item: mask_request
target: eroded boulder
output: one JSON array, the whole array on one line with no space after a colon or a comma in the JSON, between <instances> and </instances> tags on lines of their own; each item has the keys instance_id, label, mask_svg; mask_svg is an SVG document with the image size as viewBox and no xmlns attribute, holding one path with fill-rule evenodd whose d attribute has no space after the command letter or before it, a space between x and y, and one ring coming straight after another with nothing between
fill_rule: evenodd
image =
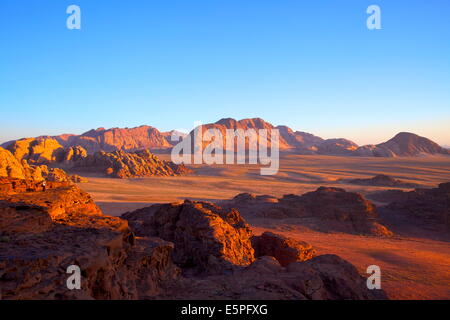
<instances>
[{"instance_id":1,"label":"eroded boulder","mask_svg":"<svg viewBox=\"0 0 450 320\"><path fill-rule=\"evenodd\" d=\"M375 205L366 199L360 194L352 192L348 192L341 188L325 187L320 187L317 190L300 195L285 195L281 198L277 198L268 196L258 196L243 194L237 196L230 200L222 201L219 203L226 208L235 208L241 212L246 218L255 218L288 219L293 218L298 219L298 223L314 230L328 232L343 232L357 234L365 234L383 236L391 236L393 233L380 223Z\"/></svg>"},{"instance_id":2,"label":"eroded boulder","mask_svg":"<svg viewBox=\"0 0 450 320\"><path fill-rule=\"evenodd\" d=\"M236 210L225 210L216 205L206 202L197 202L187 200L183 203L158 205L124 214L123 218L129 220L132 228L138 236L156 236L175 244L174 255L174 261L185 268L196 268L200 271L212 274L231 270L237 266L247 266L254 261L254 251L250 241L252 233L248 225Z\"/></svg>"},{"instance_id":3,"label":"eroded boulder","mask_svg":"<svg viewBox=\"0 0 450 320\"><path fill-rule=\"evenodd\" d=\"M311 245L305 242L292 239L281 235L269 232L265 232L261 235L252 237L252 244L255 251L255 257L268 256L274 257L284 268L292 262L309 260L315 256L315 251Z\"/></svg>"}]
</instances>

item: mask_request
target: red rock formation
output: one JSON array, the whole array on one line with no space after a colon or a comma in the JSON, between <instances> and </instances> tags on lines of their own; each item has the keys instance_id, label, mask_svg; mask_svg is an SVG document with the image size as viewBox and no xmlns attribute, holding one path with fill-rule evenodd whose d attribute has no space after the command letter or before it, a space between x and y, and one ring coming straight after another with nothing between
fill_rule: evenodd
<instances>
[{"instance_id":1,"label":"red rock formation","mask_svg":"<svg viewBox=\"0 0 450 320\"><path fill-rule=\"evenodd\" d=\"M0 204L0 293L3 299L135 299L152 297L159 293L162 283L178 276L179 270L172 262L170 257L174 245L159 239L136 239L130 230L126 221L119 218L104 216L89 196L76 187L72 186L43 192L3 195ZM68 290L66 283L68 276L66 269L71 265L78 265L82 272L81 290Z\"/></svg>"},{"instance_id":2,"label":"red rock formation","mask_svg":"<svg viewBox=\"0 0 450 320\"><path fill-rule=\"evenodd\" d=\"M450 155L450 150L441 147L429 139L410 133L401 132L388 141L377 145L367 145L359 147L352 141L345 139L330 139L326 140L308 133L293 130L286 126L275 126L259 118L237 120L230 118L225 118L213 123L202 125L204 133L207 129L218 129L224 137L226 129L267 129L269 133L274 129L278 129L280 134L279 149L302 154L314 154L352 156L379 157L414 156L429 154L439 154ZM108 129L102 128L94 129L80 135L67 134L51 137L46 136L42 137L9 141L1 146L10 148L18 159L29 159L33 165L37 161L41 163L47 163L56 157L64 157L58 150L62 148L81 147L86 150L89 155L100 151L113 152L118 150L133 151L150 149L165 152L169 151L179 141L171 141L171 135L176 131L161 132L151 126L141 126L134 128L114 128ZM209 142L203 142L204 148ZM270 140L267 145L271 146Z\"/></svg>"},{"instance_id":3,"label":"red rock formation","mask_svg":"<svg viewBox=\"0 0 450 320\"><path fill-rule=\"evenodd\" d=\"M391 177L383 174L379 174L371 178L356 179L344 180L342 180L351 184L371 186L395 187L406 188L412 188L417 186L417 184L404 182L404 181L397 179Z\"/></svg>"},{"instance_id":4,"label":"red rock formation","mask_svg":"<svg viewBox=\"0 0 450 320\"><path fill-rule=\"evenodd\" d=\"M147 150L143 150L129 153L123 151L107 152L98 152L92 155L88 155L86 150L80 146L70 147L64 150L54 139L41 138L20 140L10 145L10 149L15 153L16 157L7 150L0 148L0 176L22 179L29 179L37 181L47 180L52 181L65 181L80 182L84 179L77 175L68 176L61 168L92 172L103 174L113 177L122 178L156 176L171 176L185 174L191 172L183 165L177 165L169 161L163 161ZM51 168L41 163L46 163L52 166ZM35 165L28 165L30 160Z\"/></svg>"},{"instance_id":5,"label":"red rock formation","mask_svg":"<svg viewBox=\"0 0 450 320\"><path fill-rule=\"evenodd\" d=\"M203 136L206 139L205 133L209 130L215 130L219 132L223 138L221 142L222 149L236 151L237 142L234 143L234 150L231 145L227 145L226 137L226 133L228 129L237 130L241 130L250 132L250 130L254 130L251 139L246 137L247 141L246 149L251 149L256 150L257 146L251 146L248 142L252 139L257 142L261 140L259 133L259 129L265 129L267 133L267 147L270 148L272 144L270 139L272 130L276 128L273 125L259 118L237 120L230 118L225 118L213 123L202 125L196 129L201 128ZM283 130L283 135L280 134L279 141L279 149L283 150L295 148L295 146L289 144L285 137L296 145L299 143L292 132L287 130ZM190 135L193 148L196 144L194 140L194 131L190 131ZM204 141L201 148L205 148L211 143L208 141Z\"/></svg>"},{"instance_id":6,"label":"red rock formation","mask_svg":"<svg viewBox=\"0 0 450 320\"><path fill-rule=\"evenodd\" d=\"M340 138L342 139L328 139L324 141L317 146L318 150L317 149L318 154L329 155L353 155L358 148L357 144L349 140Z\"/></svg>"},{"instance_id":7,"label":"red rock formation","mask_svg":"<svg viewBox=\"0 0 450 320\"><path fill-rule=\"evenodd\" d=\"M59 162L63 162L63 164L71 165L72 163L76 162L81 161L88 156L87 152L83 147L76 145L78 146L73 146L66 148L62 154L62 156L60 160L59 158Z\"/></svg>"},{"instance_id":8,"label":"red rock formation","mask_svg":"<svg viewBox=\"0 0 450 320\"><path fill-rule=\"evenodd\" d=\"M117 150L132 151L147 149L166 149L172 146L169 142L166 136L155 128L148 126L141 126L134 128L115 128L109 129L99 128L95 130L91 130L81 135L63 135L54 137L65 147L81 146L90 154L101 151L112 152Z\"/></svg>"},{"instance_id":9,"label":"red rock formation","mask_svg":"<svg viewBox=\"0 0 450 320\"><path fill-rule=\"evenodd\" d=\"M153 176L172 176L186 174L191 171L183 165L177 165L172 162L161 160L156 156L147 150L133 152L115 151L110 153L106 152L99 152L72 162L65 162L65 166L78 171L85 171L105 174L112 177L119 178L144 177Z\"/></svg>"},{"instance_id":10,"label":"red rock formation","mask_svg":"<svg viewBox=\"0 0 450 320\"><path fill-rule=\"evenodd\" d=\"M40 137L38 138L28 138L14 141L7 146L7 148L19 161L26 160L31 164L46 164L51 163L57 161L61 155L63 151L63 147L53 138Z\"/></svg>"},{"instance_id":11,"label":"red rock formation","mask_svg":"<svg viewBox=\"0 0 450 320\"><path fill-rule=\"evenodd\" d=\"M191 299L250 300L361 300L389 299L383 290L368 290L365 279L361 277L355 267L346 261L334 255L322 255L306 261L291 263L287 268L283 268L275 258L264 256L245 269L236 271L232 276L212 276L200 279L190 278L177 278L161 297L167 299L182 299L187 296Z\"/></svg>"},{"instance_id":12,"label":"red rock formation","mask_svg":"<svg viewBox=\"0 0 450 320\"><path fill-rule=\"evenodd\" d=\"M393 154L396 156L416 156L422 154L449 154L448 150L444 149L434 142L426 138L417 135L412 133L405 132L401 132L394 137L388 141L377 145L378 148L382 150L387 154Z\"/></svg>"},{"instance_id":13,"label":"red rock formation","mask_svg":"<svg viewBox=\"0 0 450 320\"><path fill-rule=\"evenodd\" d=\"M450 230L450 182L439 184L438 188L428 189L415 189L414 191L406 192L399 192L395 193L394 201L383 209L389 212L384 216L400 216L404 217L405 223L415 224L425 228L428 227L439 227L443 225L447 227L447 231Z\"/></svg>"},{"instance_id":14,"label":"red rock formation","mask_svg":"<svg viewBox=\"0 0 450 320\"><path fill-rule=\"evenodd\" d=\"M314 257L315 251L310 244L285 237L281 235L269 232L265 232L260 236L254 236L252 239L252 244L255 251L255 257L268 256L273 256L284 268L291 263L299 261L305 261Z\"/></svg>"},{"instance_id":15,"label":"red rock formation","mask_svg":"<svg viewBox=\"0 0 450 320\"><path fill-rule=\"evenodd\" d=\"M45 180L51 182L68 182L73 180L68 176L65 171L57 168L49 168L45 165L29 165L26 159L20 161L13 156L10 151L0 148L0 177L6 178L28 180L32 182L41 182Z\"/></svg>"},{"instance_id":16,"label":"red rock formation","mask_svg":"<svg viewBox=\"0 0 450 320\"><path fill-rule=\"evenodd\" d=\"M25 179L29 173L27 173L20 161L15 158L10 151L0 148L0 177L6 177L18 179Z\"/></svg>"},{"instance_id":17,"label":"red rock formation","mask_svg":"<svg viewBox=\"0 0 450 320\"><path fill-rule=\"evenodd\" d=\"M221 205L227 208L237 208L245 217L252 218L262 218L261 217L278 219L289 218L297 218L301 219L299 222L312 229L320 231L334 231L361 234L368 234L384 236L393 235L388 229L379 223L377 213L374 204L367 200L361 195L357 193L347 192L343 189L321 187L315 191L307 193L301 196L293 195L286 195L282 198L278 199L270 196L254 196L247 194L238 195L234 199L220 202Z\"/></svg>"},{"instance_id":18,"label":"red rock formation","mask_svg":"<svg viewBox=\"0 0 450 320\"><path fill-rule=\"evenodd\" d=\"M406 157L424 155L429 155L440 154L449 155L450 151L440 146L436 143L424 137L419 136L415 134L406 132L401 132L391 139L383 143L376 145L370 145L361 147L356 151L356 155L363 156L388 157Z\"/></svg>"},{"instance_id":19,"label":"red rock formation","mask_svg":"<svg viewBox=\"0 0 450 320\"><path fill-rule=\"evenodd\" d=\"M0 177L0 194L3 196L9 194L17 193L32 192L43 191L44 187L41 181L37 181L28 179L16 179L10 178ZM53 181L47 181L45 186L47 190L57 188L64 187L68 187L72 184L68 181L59 182Z\"/></svg>"},{"instance_id":20,"label":"red rock formation","mask_svg":"<svg viewBox=\"0 0 450 320\"><path fill-rule=\"evenodd\" d=\"M20 191L15 193L7 194L0 194L0 200L4 200L13 203L27 203L25 204L46 208L47 212L53 220L63 217L70 216L77 216L100 215L101 211L94 202L89 194L86 193L74 185L65 186L61 183L48 189L44 192L40 192L39 189L34 192L29 190L29 189L22 193Z\"/></svg>"},{"instance_id":21,"label":"red rock formation","mask_svg":"<svg viewBox=\"0 0 450 320\"><path fill-rule=\"evenodd\" d=\"M292 262L285 269L272 257L262 257L253 263L253 249L250 242L251 231L236 210L224 210L210 203L186 201L182 204L157 205L126 214L132 228L141 237L135 237L126 220L103 215L88 194L73 186L38 192L0 194L0 293L3 299L212 299L373 299L386 298L384 291L368 291L364 280L352 265L336 256L320 256L304 262ZM81 267L81 290L68 290L66 283L69 276L66 271L71 264ZM214 275L204 274L200 277L180 275L180 270L172 261L172 254L183 267L189 267L193 264L201 266ZM298 244L283 240L269 243L279 259L287 255L279 255L280 251L289 252L288 259L292 260L293 256L285 244L298 249ZM173 241L174 243L150 236L154 234ZM227 269L234 274L223 274Z\"/></svg>"},{"instance_id":22,"label":"red rock formation","mask_svg":"<svg viewBox=\"0 0 450 320\"><path fill-rule=\"evenodd\" d=\"M0 232L9 239L8 235L23 234L37 234L50 230L53 224L50 216L45 209L39 206L25 204L20 202L14 203L2 200L0 203Z\"/></svg>"},{"instance_id":23,"label":"red rock formation","mask_svg":"<svg viewBox=\"0 0 450 320\"><path fill-rule=\"evenodd\" d=\"M250 239L252 235L249 227L236 210L225 210L211 203L186 201L183 203L175 204L157 205L124 214L123 218L127 219L138 236L156 236L175 244L174 261L185 268L191 268L195 267L210 274L222 272L235 266L246 266L254 261L254 252Z\"/></svg>"},{"instance_id":24,"label":"red rock formation","mask_svg":"<svg viewBox=\"0 0 450 320\"><path fill-rule=\"evenodd\" d=\"M286 126L277 126L276 129L279 129L280 135L287 143L292 148L296 148L303 152L301 153L313 153L317 150L317 146L321 144L324 140L321 138L309 133L298 131L294 131L290 128Z\"/></svg>"}]
</instances>

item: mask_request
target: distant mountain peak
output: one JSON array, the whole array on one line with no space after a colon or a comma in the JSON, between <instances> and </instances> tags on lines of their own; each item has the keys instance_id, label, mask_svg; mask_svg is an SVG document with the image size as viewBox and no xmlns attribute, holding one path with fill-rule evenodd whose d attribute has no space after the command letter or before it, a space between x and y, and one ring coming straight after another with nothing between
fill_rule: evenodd
<instances>
[{"instance_id":1,"label":"distant mountain peak","mask_svg":"<svg viewBox=\"0 0 450 320\"><path fill-rule=\"evenodd\" d=\"M252 129L256 130L263 129L270 131L274 129L279 129L279 149L300 154L313 154L379 157L414 156L430 154L450 154L450 150L444 148L429 139L410 132L400 132L388 141L375 145L367 145L359 147L356 143L344 138L326 140L309 133L293 130L289 127L284 125L274 126L260 117L237 120L233 118L223 118L214 123L204 124L205 128L215 128L220 130L224 136L226 129ZM81 146L87 150L89 154L99 151L112 152L117 150L134 151L146 149L157 150L167 150L173 147L179 140L171 140L172 134L183 137L187 135L174 130L165 132L161 132L152 126L142 125L134 128L114 128L106 129L102 127L90 130L80 135L70 134L64 134L56 136L45 136L41 138L54 138L63 147ZM2 146L6 147L19 140L7 141Z\"/></svg>"}]
</instances>

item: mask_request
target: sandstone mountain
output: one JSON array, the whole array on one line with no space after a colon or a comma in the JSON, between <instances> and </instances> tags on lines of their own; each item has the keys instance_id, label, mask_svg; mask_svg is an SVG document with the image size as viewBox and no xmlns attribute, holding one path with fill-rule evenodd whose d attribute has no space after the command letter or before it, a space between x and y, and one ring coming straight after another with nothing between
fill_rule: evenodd
<instances>
[{"instance_id":1,"label":"sandstone mountain","mask_svg":"<svg viewBox=\"0 0 450 320\"><path fill-rule=\"evenodd\" d=\"M80 172L92 172L105 175L116 178L148 177L151 176L171 176L187 174L191 171L183 165L177 165L170 161L161 160L156 156L147 150L143 150L132 152L119 151L109 152L100 151L88 156L79 146L74 152L72 147L66 155L61 166Z\"/></svg>"},{"instance_id":2,"label":"sandstone mountain","mask_svg":"<svg viewBox=\"0 0 450 320\"><path fill-rule=\"evenodd\" d=\"M377 145L378 149L384 150L386 156L392 155L397 156L415 156L423 154L450 154L448 150L441 147L434 142L426 138L417 135L412 133L403 132L398 134L393 138L386 142Z\"/></svg>"},{"instance_id":3,"label":"sandstone mountain","mask_svg":"<svg viewBox=\"0 0 450 320\"><path fill-rule=\"evenodd\" d=\"M271 233L265 233L260 236L254 236L245 221L236 210L223 208L208 202L185 201L181 203L155 205L124 214L123 218L128 220L131 228L139 237L156 236L175 243L174 262L183 269L182 275L170 284L161 298L172 299L249 299L386 299L385 293L368 290L355 268L347 262L334 255L325 255L315 256L315 252L311 245ZM201 274L189 272L196 268Z\"/></svg>"},{"instance_id":4,"label":"sandstone mountain","mask_svg":"<svg viewBox=\"0 0 450 320\"><path fill-rule=\"evenodd\" d=\"M13 149L29 150L29 142L40 144L34 140L41 142L45 141L47 150L50 146L50 143L54 145L54 149L81 146L90 154L100 151L110 152L118 150L131 151L146 149L167 149L171 148L173 143L171 140L172 131L168 132L161 132L155 128L146 125L133 128L115 128L107 129L103 128L93 129L80 135L70 134L63 134L55 136L46 136L35 138L25 139L17 145L13 147L10 146L17 143L18 140L6 142L2 146L9 149ZM22 157L22 152L18 151L17 156ZM24 154L29 152L23 151ZM178 133L182 136L184 134Z\"/></svg>"},{"instance_id":5,"label":"sandstone mountain","mask_svg":"<svg viewBox=\"0 0 450 320\"><path fill-rule=\"evenodd\" d=\"M79 146L83 147L90 154L100 151L111 152L118 150L131 151L146 149L166 149L172 146L169 133L162 133L157 129L150 126L140 126L135 128L113 128L109 129L101 128L91 130L80 135L62 135L53 137L64 147Z\"/></svg>"},{"instance_id":6,"label":"sandstone mountain","mask_svg":"<svg viewBox=\"0 0 450 320\"><path fill-rule=\"evenodd\" d=\"M352 265L336 255L327 254L318 256L306 261L290 263L287 267L283 267L274 257L268 256L259 257L255 262L245 269L238 270L231 275L211 276L201 281L194 278L180 277L169 287L162 298L167 299L190 299L207 300L211 299L218 300L366 300L389 299L382 290L368 290L365 280L358 273L357 269Z\"/></svg>"},{"instance_id":7,"label":"sandstone mountain","mask_svg":"<svg viewBox=\"0 0 450 320\"><path fill-rule=\"evenodd\" d=\"M225 118L213 123L201 125L200 127L204 136L207 130L213 130L220 133L222 139L221 144L224 150L233 150L226 143L226 130L231 129L235 130L239 129L244 130L252 129L255 131L249 136L260 142L259 129L266 129L268 138L268 149L273 144L270 138L272 129L279 129L279 150L302 154L313 154L347 156L386 157L399 157L440 154L450 155L450 151L441 147L434 142L426 138L410 133L403 132L398 134L393 138L386 142L376 145L371 145L359 146L355 143L347 139L340 138L336 139L323 139L308 133L293 130L286 126L278 126L276 127L260 118L244 119L238 121L231 118ZM192 130L189 135L191 139L192 148L201 144L195 142L193 138L196 130ZM248 136L246 139L246 149L256 149L256 146L250 145ZM207 141L203 141L201 147L204 149L212 140L207 137Z\"/></svg>"},{"instance_id":8,"label":"sandstone mountain","mask_svg":"<svg viewBox=\"0 0 450 320\"><path fill-rule=\"evenodd\" d=\"M20 161L25 160L32 164L46 164L54 162L58 160L61 155L63 151L63 146L58 143L58 141L52 138L42 137L36 138L28 138L17 140L8 144L6 148Z\"/></svg>"},{"instance_id":9,"label":"sandstone mountain","mask_svg":"<svg viewBox=\"0 0 450 320\"><path fill-rule=\"evenodd\" d=\"M349 156L353 155L358 148L357 144L349 140L340 138L341 139L327 139L317 146L317 153L324 155L344 155Z\"/></svg>"},{"instance_id":10,"label":"sandstone mountain","mask_svg":"<svg viewBox=\"0 0 450 320\"><path fill-rule=\"evenodd\" d=\"M33 174L39 175L39 170L48 171L56 171L60 168L78 171L99 173L113 177L122 178L156 176L173 176L187 173L190 171L183 165L177 165L169 161L164 161L160 159L146 149L133 152L126 152L122 150L117 150L112 152L98 151L92 154L79 145L64 147L54 138L44 137L17 140L8 144L8 150L13 154L7 157L3 155L4 161L3 170L11 170L11 175L2 174L5 176L20 178L25 178L26 174L20 171L20 165L13 163L15 158L29 169L28 163L33 164L38 170L35 174L30 170L28 175ZM80 182L81 177L74 177L75 182ZM55 168L50 169L42 164L45 164Z\"/></svg>"},{"instance_id":11,"label":"sandstone mountain","mask_svg":"<svg viewBox=\"0 0 450 320\"><path fill-rule=\"evenodd\" d=\"M318 145L319 145L325 141L321 138L312 134L300 131L294 131L290 128L286 126L277 126L276 129L279 129L280 135L287 143L291 148L296 148L304 152L312 151L312 152L316 151Z\"/></svg>"},{"instance_id":12,"label":"sandstone mountain","mask_svg":"<svg viewBox=\"0 0 450 320\"><path fill-rule=\"evenodd\" d=\"M280 126L276 127L260 118L244 119L238 121L231 118L224 118L214 123L206 124L196 128L197 130L201 128L203 136L207 140L206 134L208 130L213 130L219 132L222 137L221 143L224 150L233 150L232 146L228 145L226 139L227 130L231 129L234 130L253 131L246 139L247 142L246 149L251 149L256 150L258 146L249 144L249 140L253 139L254 141L259 142L262 138L259 134L259 130L262 129L266 130L268 143L267 144L268 149L272 146L271 133L273 129L278 129L280 134L279 137L279 150L293 150L297 149L304 152L315 151L314 147L322 142L323 139L307 133L297 131L295 132L287 126ZM189 133L193 146L198 144L194 144L194 130ZM207 146L209 142L204 140L203 144L203 148ZM235 145L234 151L236 151L236 147Z\"/></svg>"},{"instance_id":13,"label":"sandstone mountain","mask_svg":"<svg viewBox=\"0 0 450 320\"><path fill-rule=\"evenodd\" d=\"M80 177L75 175L71 176L67 175L64 170L57 168L50 168L46 165L31 165L24 159L19 161L11 152L0 147L0 178L25 179L30 180L37 183L42 181L67 182L71 181L76 182L82 182Z\"/></svg>"},{"instance_id":14,"label":"sandstone mountain","mask_svg":"<svg viewBox=\"0 0 450 320\"><path fill-rule=\"evenodd\" d=\"M360 147L355 151L355 155L373 157L371 156L380 157L405 157L425 155L432 155L439 154L450 155L450 150L443 148L434 142L428 139L412 133L405 132L401 132L388 141L377 145L368 145Z\"/></svg>"},{"instance_id":15,"label":"sandstone mountain","mask_svg":"<svg viewBox=\"0 0 450 320\"><path fill-rule=\"evenodd\" d=\"M25 179L26 177L31 175L31 173L26 171L24 167L20 161L15 157L13 155L10 151L0 148L0 176L5 177L20 179Z\"/></svg>"},{"instance_id":16,"label":"sandstone mountain","mask_svg":"<svg viewBox=\"0 0 450 320\"><path fill-rule=\"evenodd\" d=\"M293 130L286 126L275 126L259 118L237 120L230 118L225 118L213 123L201 125L203 133L210 129L220 133L222 137L222 144L225 150L231 150L231 146L227 146L225 138L227 129L255 130L254 138L259 141L258 129L266 129L269 137L268 148L272 145L270 134L273 129L280 130L279 145L280 150L301 154L314 154L348 156L383 157L400 157L439 154L450 155L450 150L441 147L429 139L411 133L401 132L388 141L375 145L368 145L360 146L349 140L341 138L335 139L323 139L309 133ZM161 132L153 127L144 125L136 128L113 128L109 129L101 128L91 130L80 135L66 134L50 137L28 138L5 143L1 146L9 149L19 159L25 158L31 162L51 161L56 157L60 157L58 149L74 147L82 147L89 155L99 151L110 152L119 150L126 151L134 151L150 149L152 151L167 152L179 142L171 139L172 133L182 138L188 136L193 137L194 129L187 135L178 131ZM210 143L204 140L201 147L205 147ZM247 149L253 149L255 146L247 146ZM193 147L195 141L191 141Z\"/></svg>"}]
</instances>

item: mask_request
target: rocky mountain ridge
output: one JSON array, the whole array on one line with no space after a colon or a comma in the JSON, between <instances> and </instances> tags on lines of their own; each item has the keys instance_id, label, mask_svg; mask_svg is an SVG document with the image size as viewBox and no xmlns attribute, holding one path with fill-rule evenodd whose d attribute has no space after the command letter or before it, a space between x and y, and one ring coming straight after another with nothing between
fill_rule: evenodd
<instances>
[{"instance_id":1,"label":"rocky mountain ridge","mask_svg":"<svg viewBox=\"0 0 450 320\"><path fill-rule=\"evenodd\" d=\"M450 155L449 150L424 137L419 136L413 133L401 132L391 139L380 144L359 146L355 143L349 140L341 138L337 139L323 139L312 134L293 130L286 126L275 126L259 118L237 120L230 118L225 118L216 122L202 125L203 132L209 129L218 130L225 139L226 129L255 129L253 130L266 129L269 133L274 129L278 129L280 134L279 143L280 150L303 154L315 154L372 157L400 157L441 154ZM126 151L135 151L147 149L167 152L178 142L171 139L172 133L184 138L186 134L174 130L167 132L161 132L153 127L145 125L133 128L115 128L107 129L103 128L93 129L80 135L66 134L51 137L47 136L17 140L6 142L2 146L8 149L20 158L27 152L23 144L30 145L30 139L36 140L31 147L33 154L40 154L42 158L47 160L52 157L46 152L41 152L43 138L52 139L47 141L45 149L67 148L80 146L90 154L101 151L110 152L119 150ZM32 156L29 161L39 161L39 156ZM224 140L223 144L226 150L227 147ZM193 130L189 135L193 135ZM269 140L269 148L271 144Z\"/></svg>"}]
</instances>

